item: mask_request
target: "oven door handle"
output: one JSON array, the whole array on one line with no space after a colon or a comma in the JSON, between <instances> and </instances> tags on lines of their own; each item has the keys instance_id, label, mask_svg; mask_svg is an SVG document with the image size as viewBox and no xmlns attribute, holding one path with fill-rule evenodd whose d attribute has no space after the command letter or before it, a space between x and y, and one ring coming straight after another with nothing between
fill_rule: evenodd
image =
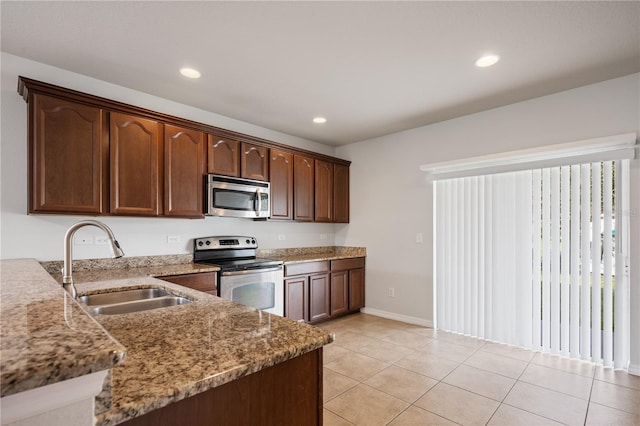
<instances>
[{"instance_id":1,"label":"oven door handle","mask_svg":"<svg viewBox=\"0 0 640 426\"><path fill-rule=\"evenodd\" d=\"M241 275L254 274L268 272L272 272L281 270L284 268L281 266L276 266L278 267L266 268L261 268L245 270L235 271L228 271L222 272L221 276L234 276Z\"/></svg>"}]
</instances>

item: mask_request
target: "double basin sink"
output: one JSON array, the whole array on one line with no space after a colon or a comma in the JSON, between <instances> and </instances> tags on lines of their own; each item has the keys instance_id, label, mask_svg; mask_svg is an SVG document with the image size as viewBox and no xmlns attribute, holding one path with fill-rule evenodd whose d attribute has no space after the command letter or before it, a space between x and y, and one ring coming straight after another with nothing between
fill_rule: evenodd
<instances>
[{"instance_id":1,"label":"double basin sink","mask_svg":"<svg viewBox=\"0 0 640 426\"><path fill-rule=\"evenodd\" d=\"M143 288L145 289L122 290L82 296L78 297L79 301L87 305L94 314L113 315L130 313L186 304L191 302L191 300L174 294L162 288Z\"/></svg>"}]
</instances>

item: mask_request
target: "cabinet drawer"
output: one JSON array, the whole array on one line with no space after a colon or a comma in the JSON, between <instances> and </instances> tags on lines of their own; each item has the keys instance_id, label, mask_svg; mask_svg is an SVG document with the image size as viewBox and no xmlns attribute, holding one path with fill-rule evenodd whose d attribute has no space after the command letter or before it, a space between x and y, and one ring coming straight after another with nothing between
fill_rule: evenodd
<instances>
[{"instance_id":1,"label":"cabinet drawer","mask_svg":"<svg viewBox=\"0 0 640 426\"><path fill-rule=\"evenodd\" d=\"M215 295L217 295L217 279L216 272L208 272L204 273L201 273L178 275L158 277L159 279L200 291Z\"/></svg>"},{"instance_id":2,"label":"cabinet drawer","mask_svg":"<svg viewBox=\"0 0 640 426\"><path fill-rule=\"evenodd\" d=\"M329 271L329 261L315 261L311 262L298 263L289 265L285 265L285 276L301 275L306 274L312 274L320 272L324 272Z\"/></svg>"},{"instance_id":3,"label":"cabinet drawer","mask_svg":"<svg viewBox=\"0 0 640 426\"><path fill-rule=\"evenodd\" d=\"M365 260L364 256L359 258L354 258L335 260L331 261L331 271L335 271L360 268L365 268Z\"/></svg>"}]
</instances>

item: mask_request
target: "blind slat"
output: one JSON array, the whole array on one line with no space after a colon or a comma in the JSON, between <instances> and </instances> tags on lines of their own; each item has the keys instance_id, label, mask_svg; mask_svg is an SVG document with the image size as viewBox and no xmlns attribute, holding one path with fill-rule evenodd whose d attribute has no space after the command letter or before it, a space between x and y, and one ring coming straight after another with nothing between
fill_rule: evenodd
<instances>
[{"instance_id":1,"label":"blind slat","mask_svg":"<svg viewBox=\"0 0 640 426\"><path fill-rule=\"evenodd\" d=\"M551 168L551 175L550 189L551 193L551 207L550 216L551 222L550 243L550 349L552 353L560 353L560 172L559 168Z\"/></svg>"},{"instance_id":2,"label":"blind slat","mask_svg":"<svg viewBox=\"0 0 640 426\"><path fill-rule=\"evenodd\" d=\"M592 179L591 183L592 189L592 208L591 215L592 237L591 246L592 250L591 255L592 270L591 275L591 328L592 334L591 339L592 361L602 363L601 340L601 275L600 271L601 251L601 163L592 163Z\"/></svg>"},{"instance_id":3,"label":"blind slat","mask_svg":"<svg viewBox=\"0 0 640 426\"><path fill-rule=\"evenodd\" d=\"M551 253L550 234L551 230L550 215L551 208L550 183L550 169L543 169L542 174L543 185L542 190L542 249L542 336L543 350L547 351L550 347L551 338L550 334L551 304L550 292L551 288Z\"/></svg>"},{"instance_id":4,"label":"blind slat","mask_svg":"<svg viewBox=\"0 0 640 426\"><path fill-rule=\"evenodd\" d=\"M603 274L603 362L604 366L613 366L613 325L612 316L613 312L612 297L612 286L613 282L612 267L612 258L613 254L612 239L613 226L612 219L613 214L612 207L613 188L612 185L612 162L605 162L603 170L603 229L603 248L602 252L604 269Z\"/></svg>"},{"instance_id":5,"label":"blind slat","mask_svg":"<svg viewBox=\"0 0 640 426\"><path fill-rule=\"evenodd\" d=\"M580 268L581 274L581 293L580 326L581 346L580 351L582 359L587 360L591 359L591 350L590 339L591 335L590 326L590 287L589 283L590 277L590 269L591 263L589 258L590 248L590 237L589 233L590 215L590 168L588 164L581 165L581 260Z\"/></svg>"},{"instance_id":6,"label":"blind slat","mask_svg":"<svg viewBox=\"0 0 640 426\"><path fill-rule=\"evenodd\" d=\"M571 189L571 250L570 271L571 275L570 294L571 303L570 312L570 354L572 358L580 358L580 261L580 208L581 204L580 195L581 195L580 186L581 179L580 175L581 169L579 165L573 165L571 168L571 175L570 179Z\"/></svg>"},{"instance_id":7,"label":"blind slat","mask_svg":"<svg viewBox=\"0 0 640 426\"><path fill-rule=\"evenodd\" d=\"M561 235L560 239L561 249L561 259L566 260L563 267L561 263L561 306L560 310L561 332L561 353L566 356L569 356L570 334L570 263L566 261L571 259L571 239L570 234L571 230L570 213L570 167L561 167L561 182L560 186L561 196L560 208L561 212Z\"/></svg>"},{"instance_id":8,"label":"blind slat","mask_svg":"<svg viewBox=\"0 0 640 426\"><path fill-rule=\"evenodd\" d=\"M542 307L541 290L541 242L542 238L541 227L541 202L534 202L532 211L533 213L532 222L533 226L532 239L532 257L533 261L532 268L532 290L533 328L532 330L533 338L532 346L537 349L542 347L541 328L542 319L541 312ZM533 200L541 200L541 187L542 183L541 178L542 175L540 170L534 170L532 174L532 196Z\"/></svg>"}]
</instances>

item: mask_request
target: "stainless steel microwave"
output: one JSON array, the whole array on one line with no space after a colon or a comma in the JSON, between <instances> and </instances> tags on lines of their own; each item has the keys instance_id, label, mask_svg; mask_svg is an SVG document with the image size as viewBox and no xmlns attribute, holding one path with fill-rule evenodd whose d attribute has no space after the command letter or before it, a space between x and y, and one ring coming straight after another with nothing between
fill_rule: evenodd
<instances>
[{"instance_id":1,"label":"stainless steel microwave","mask_svg":"<svg viewBox=\"0 0 640 426\"><path fill-rule=\"evenodd\" d=\"M250 218L268 218L270 215L270 183L268 182L210 174L206 176L205 189L205 214L215 216Z\"/></svg>"}]
</instances>

